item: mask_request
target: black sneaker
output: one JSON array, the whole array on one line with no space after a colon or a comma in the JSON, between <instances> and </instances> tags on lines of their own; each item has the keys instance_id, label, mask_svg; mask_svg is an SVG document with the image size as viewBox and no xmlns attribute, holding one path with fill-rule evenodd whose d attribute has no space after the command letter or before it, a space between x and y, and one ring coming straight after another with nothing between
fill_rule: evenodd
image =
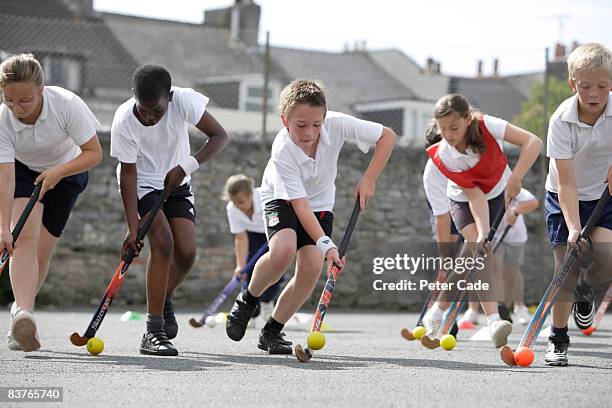
<instances>
[{"instance_id":1,"label":"black sneaker","mask_svg":"<svg viewBox=\"0 0 612 408\"><path fill-rule=\"evenodd\" d=\"M248 305L245 299L246 290L239 293L231 310L227 317L226 326L226 332L229 338L235 341L239 341L243 338L247 328L248 323L252 316L256 308Z\"/></svg>"},{"instance_id":2,"label":"black sneaker","mask_svg":"<svg viewBox=\"0 0 612 408\"><path fill-rule=\"evenodd\" d=\"M449 333L455 337L457 337L457 334L459 330L457 322L455 321Z\"/></svg>"},{"instance_id":3,"label":"black sneaker","mask_svg":"<svg viewBox=\"0 0 612 408\"><path fill-rule=\"evenodd\" d=\"M575 290L575 300L572 307L572 313L574 321L577 327L582 330L587 329L592 325L595 313L595 305L593 292L589 286L579 280Z\"/></svg>"},{"instance_id":4,"label":"black sneaker","mask_svg":"<svg viewBox=\"0 0 612 408\"><path fill-rule=\"evenodd\" d=\"M502 302L498 302L498 312L502 320L505 320L511 323L513 323L513 321L510 315L510 311L506 305Z\"/></svg>"},{"instance_id":5,"label":"black sneaker","mask_svg":"<svg viewBox=\"0 0 612 408\"><path fill-rule=\"evenodd\" d=\"M166 298L164 305L163 315L164 321L164 330L168 338L168 339L172 339L176 338L178 331L178 324L175 316L172 302L170 298Z\"/></svg>"},{"instance_id":6,"label":"black sneaker","mask_svg":"<svg viewBox=\"0 0 612 408\"><path fill-rule=\"evenodd\" d=\"M264 351L268 351L270 355L271 354L292 354L291 342L286 340L282 337L282 333L271 330L266 330L262 329L259 336L258 348Z\"/></svg>"},{"instance_id":7,"label":"black sneaker","mask_svg":"<svg viewBox=\"0 0 612 408\"><path fill-rule=\"evenodd\" d=\"M170 341L164 332L159 332L155 333L151 332L146 332L143 336L141 343L140 352L142 354L160 356L178 356L178 351Z\"/></svg>"},{"instance_id":8,"label":"black sneaker","mask_svg":"<svg viewBox=\"0 0 612 408\"><path fill-rule=\"evenodd\" d=\"M547 349L544 360L547 365L552 366L568 366L567 351L570 344L569 339L561 339L553 336L549 336Z\"/></svg>"}]
</instances>

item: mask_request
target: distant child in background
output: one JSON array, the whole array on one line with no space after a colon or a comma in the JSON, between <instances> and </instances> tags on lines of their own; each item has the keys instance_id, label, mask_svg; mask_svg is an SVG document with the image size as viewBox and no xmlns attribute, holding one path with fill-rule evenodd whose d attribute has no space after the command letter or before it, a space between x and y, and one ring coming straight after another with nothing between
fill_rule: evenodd
<instances>
[{"instance_id":1,"label":"distant child in background","mask_svg":"<svg viewBox=\"0 0 612 408\"><path fill-rule=\"evenodd\" d=\"M254 187L254 180L242 174L237 174L228 178L225 186L223 198L228 202L226 208L230 231L234 236L234 247L236 262L236 266L234 270L234 276L242 278L244 283L242 288L246 289L251 279L255 262L259 257L268 252L268 246L260 197L259 189ZM262 318L266 321L271 317L274 306L274 301L281 288L282 276L281 279L269 288L262 294L259 305ZM252 264L253 266L245 271L246 264ZM258 315L257 310L253 317Z\"/></svg>"}]
</instances>

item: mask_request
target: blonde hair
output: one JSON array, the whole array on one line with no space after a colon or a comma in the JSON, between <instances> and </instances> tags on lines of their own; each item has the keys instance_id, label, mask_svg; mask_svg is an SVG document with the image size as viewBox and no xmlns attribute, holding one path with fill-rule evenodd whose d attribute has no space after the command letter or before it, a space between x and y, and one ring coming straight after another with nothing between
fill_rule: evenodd
<instances>
[{"instance_id":1,"label":"blonde hair","mask_svg":"<svg viewBox=\"0 0 612 408\"><path fill-rule=\"evenodd\" d=\"M608 72L610 78L612 78L612 54L609 49L602 45L597 43L590 43L579 46L571 52L567 59L568 73L568 77L570 81L575 81L577 76L581 72L590 72L596 70L604 70Z\"/></svg>"},{"instance_id":2,"label":"blonde hair","mask_svg":"<svg viewBox=\"0 0 612 408\"><path fill-rule=\"evenodd\" d=\"M222 199L226 201L230 201L236 194L243 193L252 194L254 186L254 180L251 178L243 174L237 174L229 177L226 181L223 194Z\"/></svg>"},{"instance_id":3,"label":"blonde hair","mask_svg":"<svg viewBox=\"0 0 612 408\"><path fill-rule=\"evenodd\" d=\"M319 81L300 79L302 80L295 80L288 84L282 91L280 95L278 109L279 113L288 117L299 104L306 104L312 107L321 107L327 112L327 108L324 85Z\"/></svg>"},{"instance_id":4,"label":"blonde hair","mask_svg":"<svg viewBox=\"0 0 612 408\"><path fill-rule=\"evenodd\" d=\"M30 53L25 53L11 56L0 64L0 87L3 87L10 83L23 82L33 82L36 86L40 86L44 85L44 76L42 68L38 60Z\"/></svg>"},{"instance_id":5,"label":"blonde hair","mask_svg":"<svg viewBox=\"0 0 612 408\"><path fill-rule=\"evenodd\" d=\"M470 118L470 123L466 131L466 142L467 146L482 154L486 148L483 135L481 133L478 120L481 114L478 110L472 107L463 95L457 93L446 95L438 100L435 105L433 115L433 119L438 119L446 116L455 113L460 117L464 119Z\"/></svg>"}]
</instances>

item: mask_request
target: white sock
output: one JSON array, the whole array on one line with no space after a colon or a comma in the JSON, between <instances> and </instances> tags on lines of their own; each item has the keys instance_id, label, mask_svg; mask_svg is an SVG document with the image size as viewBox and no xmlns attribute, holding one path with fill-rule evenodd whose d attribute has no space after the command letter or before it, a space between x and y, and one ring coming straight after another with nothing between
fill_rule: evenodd
<instances>
[{"instance_id":1,"label":"white sock","mask_svg":"<svg viewBox=\"0 0 612 408\"><path fill-rule=\"evenodd\" d=\"M490 328L492 324L493 323L496 321L502 320L501 319L499 313L494 313L492 314L487 316L487 324Z\"/></svg>"}]
</instances>

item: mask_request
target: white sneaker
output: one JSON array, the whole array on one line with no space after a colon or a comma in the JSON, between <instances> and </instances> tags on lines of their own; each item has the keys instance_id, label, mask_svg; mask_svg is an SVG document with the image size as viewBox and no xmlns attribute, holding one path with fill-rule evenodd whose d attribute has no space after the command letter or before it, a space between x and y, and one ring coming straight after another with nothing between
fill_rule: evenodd
<instances>
[{"instance_id":1,"label":"white sneaker","mask_svg":"<svg viewBox=\"0 0 612 408\"><path fill-rule=\"evenodd\" d=\"M478 316L478 312L475 311L469 308L468 309L462 316L458 321L458 325L462 325L462 323L467 322L469 322L475 325L479 325Z\"/></svg>"},{"instance_id":2,"label":"white sneaker","mask_svg":"<svg viewBox=\"0 0 612 408\"><path fill-rule=\"evenodd\" d=\"M505 320L500 319L492 322L489 326L490 335L493 342L496 348L500 348L508 343L508 337L512 331L512 324Z\"/></svg>"},{"instance_id":3,"label":"white sneaker","mask_svg":"<svg viewBox=\"0 0 612 408\"><path fill-rule=\"evenodd\" d=\"M272 315L273 311L274 311L275 305L273 301L269 301L271 302L260 302L260 317L262 318L264 322L267 322Z\"/></svg>"},{"instance_id":4,"label":"white sneaker","mask_svg":"<svg viewBox=\"0 0 612 408\"><path fill-rule=\"evenodd\" d=\"M432 339L436 338L440 328L442 324L443 317L443 313L440 309L436 308L434 309L430 309L425 315L423 319L423 324L426 330L425 335Z\"/></svg>"},{"instance_id":5,"label":"white sneaker","mask_svg":"<svg viewBox=\"0 0 612 408\"><path fill-rule=\"evenodd\" d=\"M529 314L527 306L523 305L518 307L515 306L514 311L515 320L516 320L522 325L527 325L531 320L531 315Z\"/></svg>"},{"instance_id":6,"label":"white sneaker","mask_svg":"<svg viewBox=\"0 0 612 408\"><path fill-rule=\"evenodd\" d=\"M37 333L36 324L32 313L22 308L17 308L13 317L11 328L12 335L21 347L22 351L28 352L37 350L40 348L40 344Z\"/></svg>"},{"instance_id":7,"label":"white sneaker","mask_svg":"<svg viewBox=\"0 0 612 408\"><path fill-rule=\"evenodd\" d=\"M9 349L12 350L17 351L21 351L21 347L14 337L12 335L11 327L9 327L7 334L7 344ZM14 314L15 314L16 308L15 302L12 302L10 310L10 321L12 322Z\"/></svg>"}]
</instances>

